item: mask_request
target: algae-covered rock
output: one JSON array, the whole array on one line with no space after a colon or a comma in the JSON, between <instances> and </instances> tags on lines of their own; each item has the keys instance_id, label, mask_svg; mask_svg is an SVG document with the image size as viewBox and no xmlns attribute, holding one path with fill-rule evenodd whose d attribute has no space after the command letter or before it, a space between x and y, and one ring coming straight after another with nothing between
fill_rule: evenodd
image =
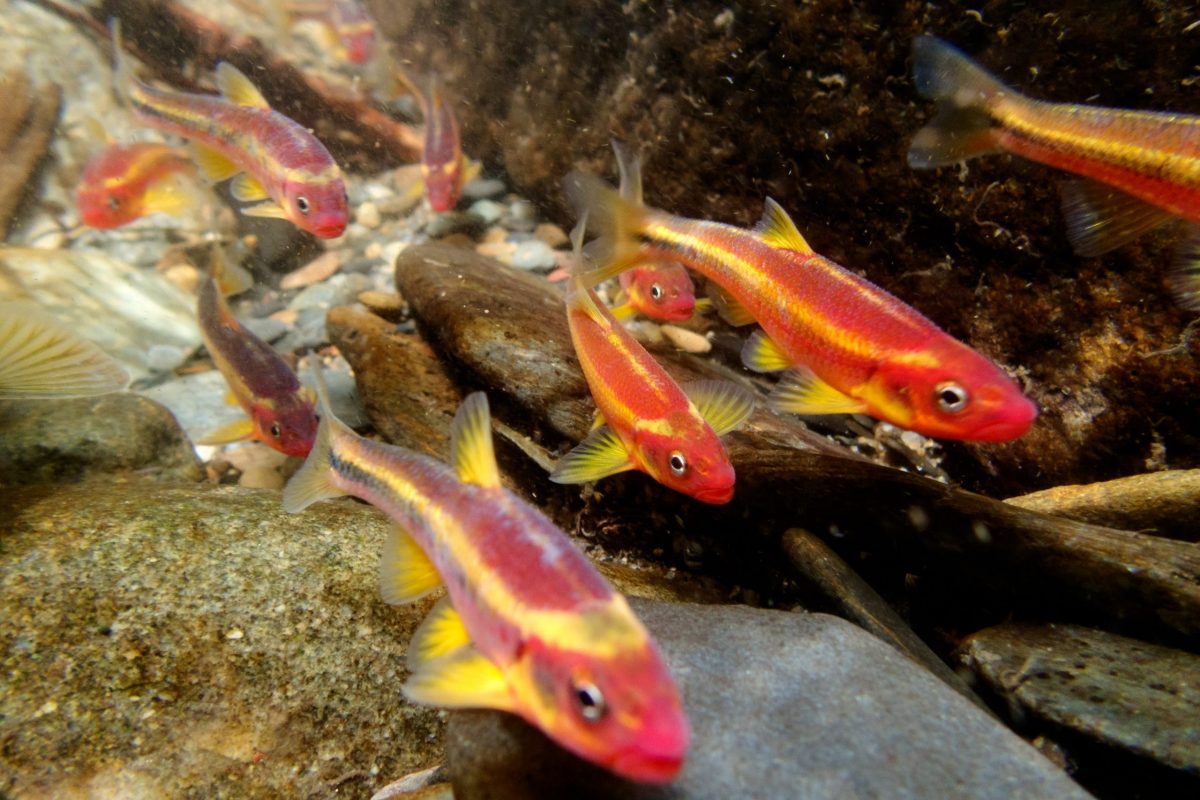
<instances>
[{"instance_id":1,"label":"algae-covered rock","mask_svg":"<svg viewBox=\"0 0 1200 800\"><path fill-rule=\"evenodd\" d=\"M177 422L168 410L149 399L130 393L116 393L99 397L42 401L10 401L0 403L0 485L76 482L88 477L117 472L135 472L171 479L198 480L204 475L192 446Z\"/></svg>"},{"instance_id":2,"label":"algae-covered rock","mask_svg":"<svg viewBox=\"0 0 1200 800\"><path fill-rule=\"evenodd\" d=\"M394 608L381 602L377 589L378 552L392 524L379 510L350 500L320 503L295 516L281 511L278 492L143 481L105 482L7 489L0 500L0 660L0 792L19 797L103 796L272 798L317 796L338 786L338 796L366 798L375 787L375 775L396 776L427 767L441 758L443 725L438 710L413 706L401 697L407 640L434 600ZM601 568L622 589L643 596L698 599L693 589L614 565Z\"/></svg>"},{"instance_id":3,"label":"algae-covered rock","mask_svg":"<svg viewBox=\"0 0 1200 800\"><path fill-rule=\"evenodd\" d=\"M1048 761L980 709L881 641L837 618L819 614L797 614L732 606L698 606L635 601L634 607L660 645L681 690L693 733L688 758L678 779L666 788L639 786L624 781L551 745L543 735L513 716L484 711L454 712L450 721L446 763L458 800L505 800L532 797L611 798L800 798L1081 798L1090 796Z\"/></svg>"}]
</instances>

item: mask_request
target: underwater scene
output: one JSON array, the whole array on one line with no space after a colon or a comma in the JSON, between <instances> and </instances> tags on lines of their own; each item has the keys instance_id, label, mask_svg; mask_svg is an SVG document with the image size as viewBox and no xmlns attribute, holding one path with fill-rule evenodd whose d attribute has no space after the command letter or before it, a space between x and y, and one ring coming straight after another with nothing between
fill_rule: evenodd
<instances>
[{"instance_id":1,"label":"underwater scene","mask_svg":"<svg viewBox=\"0 0 1200 800\"><path fill-rule=\"evenodd\" d=\"M0 784L0 800L23 798L1153 798L1200 797L1200 5L1151 2L653 2L442 0L0 0Z\"/></svg>"}]
</instances>

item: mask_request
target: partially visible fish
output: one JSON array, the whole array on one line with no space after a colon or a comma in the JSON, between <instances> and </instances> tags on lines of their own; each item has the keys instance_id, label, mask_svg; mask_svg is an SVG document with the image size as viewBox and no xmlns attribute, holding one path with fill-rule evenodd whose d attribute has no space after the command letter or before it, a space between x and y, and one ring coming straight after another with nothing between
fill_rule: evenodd
<instances>
[{"instance_id":1,"label":"partially visible fish","mask_svg":"<svg viewBox=\"0 0 1200 800\"><path fill-rule=\"evenodd\" d=\"M571 279L566 296L568 323L577 356L598 410L597 426L580 445L561 458L549 478L562 484L592 481L630 469L639 469L667 487L707 503L722 504L732 499L736 474L719 436L739 426L753 409L753 397L747 390L725 381L700 381L682 389L609 311L577 274ZM575 232L576 259L581 258L582 227Z\"/></svg>"},{"instance_id":2,"label":"partially visible fish","mask_svg":"<svg viewBox=\"0 0 1200 800\"><path fill-rule=\"evenodd\" d=\"M441 213L453 209L457 204L464 185L479 173L479 164L466 158L461 149L457 119L451 106L447 102L436 74L429 75L426 87L422 87L398 65L393 68L395 77L408 87L420 105L424 120L424 133L421 168L425 196L434 212Z\"/></svg>"},{"instance_id":3,"label":"partially visible fish","mask_svg":"<svg viewBox=\"0 0 1200 800\"><path fill-rule=\"evenodd\" d=\"M76 191L76 206L83 223L96 229L112 229L128 224L144 216L156 213L177 214L194 204L194 199L179 178L195 173L195 164L181 150L159 143L142 142L129 144L112 144L97 154L85 166Z\"/></svg>"},{"instance_id":4,"label":"partially visible fish","mask_svg":"<svg viewBox=\"0 0 1200 800\"><path fill-rule=\"evenodd\" d=\"M219 258L214 253L213 272L201 287L198 303L198 323L206 347L229 386L231 396L247 413L248 417L225 426L200 440L200 444L219 444L250 438L254 438L287 455L304 456L310 451L316 434L317 422L311 392L299 382L295 374L274 349L239 323L230 310L221 291L223 272Z\"/></svg>"},{"instance_id":5,"label":"partially visible fish","mask_svg":"<svg viewBox=\"0 0 1200 800\"><path fill-rule=\"evenodd\" d=\"M448 596L436 604L407 647L410 677L401 690L413 702L453 708L492 708L518 714L563 747L628 779L665 784L680 771L690 734L677 689L652 639L625 602L567 537L539 511L503 487L494 458L487 401L481 392L466 397L451 426L451 467L412 451L360 437L333 415L318 372L321 420L316 443L303 467L284 488L283 506L293 514L318 501L350 493L379 507L398 523L384 547L379 580L384 600L394 604L414 601L444 584Z\"/></svg>"},{"instance_id":6,"label":"partially visible fish","mask_svg":"<svg viewBox=\"0 0 1200 800\"><path fill-rule=\"evenodd\" d=\"M377 30L375 23L364 5L356 0L330 0L329 21L349 62L360 66L370 62L376 51Z\"/></svg>"},{"instance_id":7,"label":"partially visible fish","mask_svg":"<svg viewBox=\"0 0 1200 800\"><path fill-rule=\"evenodd\" d=\"M681 264L670 262L656 262L631 268L620 274L619 281L624 297L623 302L610 310L617 319L627 319L639 313L651 319L670 322L690 319L698 308L703 308L706 301L695 298L695 287L685 268Z\"/></svg>"},{"instance_id":8,"label":"partially visible fish","mask_svg":"<svg viewBox=\"0 0 1200 800\"><path fill-rule=\"evenodd\" d=\"M320 238L336 238L342 234L349 220L347 193L340 170L324 146L304 126L273 110L248 78L226 61L217 66L217 81L222 96L181 93L155 88L135 78L121 51L118 31L114 30L115 82L128 99L134 114L151 127L191 139L200 168L214 183L232 178L231 193L238 201L255 203L239 210L245 215L285 219Z\"/></svg>"},{"instance_id":9,"label":"partially visible fish","mask_svg":"<svg viewBox=\"0 0 1200 800\"><path fill-rule=\"evenodd\" d=\"M1064 183L1063 202L1070 240L1078 255L1099 256L1173 219L1186 219L1189 231L1176 259L1172 280L1181 305L1200 311L1200 117L1169 112L1146 112L1033 100L1006 86L958 50L934 36L920 36L913 43L913 76L919 93L938 102L938 116L914 136L908 154L908 165L922 169L952 164L992 152L1007 151L1084 177Z\"/></svg>"},{"instance_id":10,"label":"partially visible fish","mask_svg":"<svg viewBox=\"0 0 1200 800\"><path fill-rule=\"evenodd\" d=\"M718 310L735 325L757 321L764 330L752 336L743 351L743 362L757 371L788 371L768 401L777 409L804 414L865 413L929 436L977 441L1005 441L1024 434L1037 416L1036 408L997 366L879 287L814 252L781 207L769 198L763 220L755 230L684 218L632 203L594 177L575 173L567 178L566 190L577 208L596 221L604 236L601 266L592 271L588 281L601 281L640 263L663 259L682 262L720 288Z\"/></svg>"},{"instance_id":11,"label":"partially visible fish","mask_svg":"<svg viewBox=\"0 0 1200 800\"><path fill-rule=\"evenodd\" d=\"M0 399L46 399L97 395L120 391L128 385L130 377L113 359L93 344L78 337L62 326L34 303L22 301L0 301Z\"/></svg>"}]
</instances>

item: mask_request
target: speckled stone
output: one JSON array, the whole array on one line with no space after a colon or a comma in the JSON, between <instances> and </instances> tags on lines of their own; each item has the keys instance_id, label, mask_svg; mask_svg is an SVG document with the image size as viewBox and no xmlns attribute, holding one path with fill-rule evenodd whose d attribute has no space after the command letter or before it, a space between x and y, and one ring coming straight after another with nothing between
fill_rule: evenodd
<instances>
[{"instance_id":1,"label":"speckled stone","mask_svg":"<svg viewBox=\"0 0 1200 800\"><path fill-rule=\"evenodd\" d=\"M485 711L454 712L448 730L447 761L457 800L505 800L530 797L695 799L762 798L996 798L1084 798L1089 796L1044 757L980 709L873 636L835 617L724 606L700 606L634 601L634 607L659 644L680 687L692 729L692 745L682 773L666 788L633 785L562 750L515 716Z\"/></svg>"}]
</instances>

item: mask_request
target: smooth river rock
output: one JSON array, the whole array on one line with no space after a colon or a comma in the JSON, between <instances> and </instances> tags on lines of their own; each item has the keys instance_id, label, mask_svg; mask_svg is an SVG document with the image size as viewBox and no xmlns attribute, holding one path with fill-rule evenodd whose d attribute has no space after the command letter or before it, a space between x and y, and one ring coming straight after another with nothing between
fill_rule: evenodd
<instances>
[{"instance_id":1,"label":"smooth river rock","mask_svg":"<svg viewBox=\"0 0 1200 800\"><path fill-rule=\"evenodd\" d=\"M975 633L964 642L959 653L964 664L981 676L990 689L1013 706L1042 721L1062 726L1099 742L1151 758L1166 765L1200 776L1200 656L1076 625L1003 624Z\"/></svg>"},{"instance_id":2,"label":"smooth river rock","mask_svg":"<svg viewBox=\"0 0 1200 800\"><path fill-rule=\"evenodd\" d=\"M14 401L0 402L0 485L76 482L91 476L130 472L177 480L199 480L204 474L190 442L171 412L157 403L133 393L116 393L103 396L62 400Z\"/></svg>"},{"instance_id":3,"label":"smooth river rock","mask_svg":"<svg viewBox=\"0 0 1200 800\"><path fill-rule=\"evenodd\" d=\"M512 716L484 710L451 714L447 743L447 765L458 800L506 800L533 797L610 798L797 798L1082 798L1090 796L1045 758L973 704L879 640L840 619L821 614L799 614L731 606L700 606L635 601L635 608L660 645L681 688L694 735L688 759L678 779L667 788L637 787L554 747L541 733Z\"/></svg>"}]
</instances>

